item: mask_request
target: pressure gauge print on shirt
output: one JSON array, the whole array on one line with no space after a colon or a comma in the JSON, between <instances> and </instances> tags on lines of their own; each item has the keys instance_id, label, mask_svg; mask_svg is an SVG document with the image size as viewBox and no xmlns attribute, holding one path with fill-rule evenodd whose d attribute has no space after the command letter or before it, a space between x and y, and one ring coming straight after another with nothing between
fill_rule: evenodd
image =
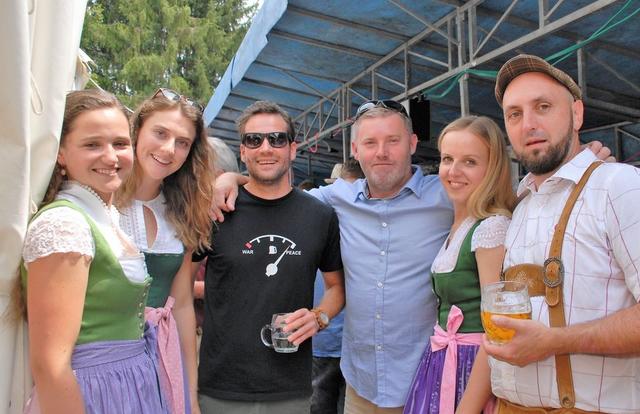
<instances>
[{"instance_id":1,"label":"pressure gauge print on shirt","mask_svg":"<svg viewBox=\"0 0 640 414\"><path fill-rule=\"evenodd\" d=\"M271 260L266 264L265 271L266 276L269 277L276 275L278 272L278 266L285 256L290 255L300 255L300 251L295 251L296 243L286 237L278 235L269 234L259 236L245 243L245 247L254 251L254 252L261 251L259 252L265 251Z\"/></svg>"}]
</instances>

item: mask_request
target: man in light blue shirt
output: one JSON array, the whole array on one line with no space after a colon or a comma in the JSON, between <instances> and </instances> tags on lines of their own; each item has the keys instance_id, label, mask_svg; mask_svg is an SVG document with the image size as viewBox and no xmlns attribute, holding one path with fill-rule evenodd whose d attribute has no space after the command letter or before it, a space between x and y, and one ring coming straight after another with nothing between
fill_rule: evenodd
<instances>
[{"instance_id":1,"label":"man in light blue shirt","mask_svg":"<svg viewBox=\"0 0 640 414\"><path fill-rule=\"evenodd\" d=\"M311 409L310 414L342 414L344 409L345 381L340 368L340 364L344 311L342 311L331 320L329 325L313 337L313 354L312 383L313 393L311 399ZM330 179L325 179L325 183L332 184L339 178L350 183L365 176L358 161L352 158L341 164L335 164ZM318 274L315 281L314 292L314 307L318 307L324 291L324 282L321 274Z\"/></svg>"},{"instance_id":2,"label":"man in light blue shirt","mask_svg":"<svg viewBox=\"0 0 640 414\"><path fill-rule=\"evenodd\" d=\"M394 101L367 101L358 109L352 129L352 152L361 165L366 178L350 183L341 179L331 185L311 190L311 194L332 206L339 217L342 255L346 287L341 367L347 383L344 412L351 414L401 414L412 379L436 321L436 300L432 290L430 268L451 227L453 216L452 207L437 176L424 176L419 168L411 165L411 155L416 151L417 137L412 131L411 121L402 105ZM224 210L232 210L235 198L233 194L218 204ZM231 190L218 182L219 193ZM234 178L241 185L245 179L239 176Z\"/></svg>"},{"instance_id":3,"label":"man in light blue shirt","mask_svg":"<svg viewBox=\"0 0 640 414\"><path fill-rule=\"evenodd\" d=\"M350 183L340 180L333 184L309 192L335 208L340 223L341 243L346 286L346 300L341 367L348 385L344 413L401 412L411 382L436 320L436 301L432 291L430 269L433 260L448 234L452 221L452 208L437 176L423 176L419 168L411 165L411 155L415 152L417 137L412 133L411 122L401 105L393 101L373 101L361 106L352 129L352 151L364 171L366 178Z\"/></svg>"}]
</instances>

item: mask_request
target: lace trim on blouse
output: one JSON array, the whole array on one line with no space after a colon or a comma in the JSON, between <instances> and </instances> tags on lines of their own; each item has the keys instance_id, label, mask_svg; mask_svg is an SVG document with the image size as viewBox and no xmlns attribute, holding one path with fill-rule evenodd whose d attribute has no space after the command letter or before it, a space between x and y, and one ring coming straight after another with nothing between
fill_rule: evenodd
<instances>
[{"instance_id":1,"label":"lace trim on blouse","mask_svg":"<svg viewBox=\"0 0 640 414\"><path fill-rule=\"evenodd\" d=\"M184 249L182 242L177 238L175 230L173 226L166 218L166 208L164 195L161 193L154 200L147 201L133 200L132 204L123 210L120 216L120 225L123 230L135 243L141 250L156 253L167 253L178 254L183 253ZM152 246L148 246L143 210L145 206L150 209L155 218L157 226L157 234Z\"/></svg>"},{"instance_id":2,"label":"lace trim on blouse","mask_svg":"<svg viewBox=\"0 0 640 414\"><path fill-rule=\"evenodd\" d=\"M68 207L56 207L44 212L32 221L28 228L23 249L23 258L25 263L30 263L40 258L56 253L68 253L75 252L93 259L95 252L95 248L90 226L81 213Z\"/></svg>"},{"instance_id":3,"label":"lace trim on blouse","mask_svg":"<svg viewBox=\"0 0 640 414\"><path fill-rule=\"evenodd\" d=\"M95 243L90 226L83 214L68 207L57 207L42 212L29 226L23 252L25 263L31 262L41 257L55 253L63 253L76 252L93 258L95 254ZM144 257L122 231L117 224L119 220L119 212L112 206L107 209L104 204L94 192L73 181L68 181L63 184L62 189L55 199L66 199L81 208L93 221L109 246L113 254L119 262L125 275L131 282L140 283L146 279L147 274ZM89 242L90 249L76 245L85 246ZM67 214L61 218L60 214ZM38 221L45 220L44 224Z\"/></svg>"},{"instance_id":4,"label":"lace trim on blouse","mask_svg":"<svg viewBox=\"0 0 640 414\"><path fill-rule=\"evenodd\" d=\"M471 250L475 251L479 248L494 248L504 244L508 227L511 221L511 219L505 216L497 215L489 217L482 222L473 234L471 242Z\"/></svg>"},{"instance_id":5,"label":"lace trim on blouse","mask_svg":"<svg viewBox=\"0 0 640 414\"><path fill-rule=\"evenodd\" d=\"M479 248L493 248L504 244L507 229L511 220L505 216L498 215L489 217L480 223L472 236L471 245L471 250L475 251ZM462 244L472 226L476 223L476 219L468 216L460 225L451 239L448 246L444 245L441 248L432 265L432 272L444 273L451 272L455 267Z\"/></svg>"}]
</instances>

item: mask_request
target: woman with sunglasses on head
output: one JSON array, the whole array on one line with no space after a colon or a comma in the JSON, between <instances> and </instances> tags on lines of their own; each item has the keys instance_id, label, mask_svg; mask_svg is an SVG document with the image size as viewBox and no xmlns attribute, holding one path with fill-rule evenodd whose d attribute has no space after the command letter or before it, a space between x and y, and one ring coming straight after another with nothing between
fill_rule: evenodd
<instances>
[{"instance_id":1,"label":"woman with sunglasses on head","mask_svg":"<svg viewBox=\"0 0 640 414\"><path fill-rule=\"evenodd\" d=\"M168 89L159 89L152 97L144 101L132 115L131 126L136 162L131 175L126 181L117 195L118 206L122 208L121 225L144 253L148 270L152 280L148 301L147 319L152 325L157 326L162 390L174 414L199 410L197 403L195 317L193 305L193 274L191 264L192 252L209 247L211 223L208 213L212 198L212 188L214 179L213 154L208 144L202 116L202 106Z\"/></svg>"},{"instance_id":2,"label":"woman with sunglasses on head","mask_svg":"<svg viewBox=\"0 0 640 414\"><path fill-rule=\"evenodd\" d=\"M112 205L113 195L133 167L133 153L126 110L112 94L99 90L74 91L67 95L57 162L41 208L28 226L23 253L22 282L26 298L30 343L30 359L36 392L24 410L28 413L166 413L160 392L155 362L151 356L152 331L146 330L142 313L150 282L142 254L118 226L118 212Z\"/></svg>"},{"instance_id":3,"label":"woman with sunglasses on head","mask_svg":"<svg viewBox=\"0 0 640 414\"><path fill-rule=\"evenodd\" d=\"M499 127L487 117L467 116L454 121L444 128L438 140L438 148L441 154L439 177L454 208L454 221L447 239L432 263L432 280L434 292L438 299L438 319L434 334L427 346L412 383L404 410L405 414L439 414L493 412L487 355L480 346L483 332L480 315L480 285L498 281L504 256L504 241L515 199L511 185L510 162L504 137Z\"/></svg>"}]
</instances>

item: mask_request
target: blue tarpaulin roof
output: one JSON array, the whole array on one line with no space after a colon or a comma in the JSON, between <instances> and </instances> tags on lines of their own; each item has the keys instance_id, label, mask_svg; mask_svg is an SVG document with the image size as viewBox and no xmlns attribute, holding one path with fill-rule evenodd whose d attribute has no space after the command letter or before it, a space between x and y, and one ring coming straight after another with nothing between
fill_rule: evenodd
<instances>
[{"instance_id":1,"label":"blue tarpaulin roof","mask_svg":"<svg viewBox=\"0 0 640 414\"><path fill-rule=\"evenodd\" d=\"M618 158L632 162L640 157L640 72L639 19L640 1L588 0L557 2L483 0L377 0L355 1L333 0L265 0L236 54L226 70L205 110L205 120L212 133L237 149L239 141L234 121L243 109L257 99L274 100L297 119L300 152L294 166L297 181L310 176L320 179L329 175L333 163L339 162L348 151L348 123L358 105L368 98L421 99L411 117L429 125L423 135L414 162L434 165L437 158L433 138L444 125L459 116L463 107L471 113L487 115L501 122L501 112L493 96L492 72L515 53L531 53L547 57L559 52L567 57L556 65L579 79L585 93L587 137L597 137L618 151ZM567 49L575 45L582 46L576 50ZM538 9L543 2L548 8Z\"/></svg>"}]
</instances>

